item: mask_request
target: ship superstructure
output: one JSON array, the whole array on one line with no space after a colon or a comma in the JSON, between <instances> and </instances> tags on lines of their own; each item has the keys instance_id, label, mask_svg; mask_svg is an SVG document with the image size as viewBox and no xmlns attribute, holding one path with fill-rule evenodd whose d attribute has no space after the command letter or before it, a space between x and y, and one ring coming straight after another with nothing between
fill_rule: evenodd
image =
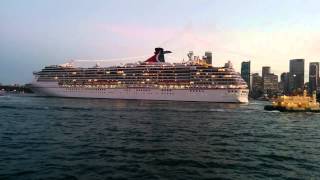
<instances>
[{"instance_id":1,"label":"ship superstructure","mask_svg":"<svg viewBox=\"0 0 320 180\"><path fill-rule=\"evenodd\" d=\"M229 102L248 102L248 90L247 85L241 77L239 73L235 72L230 62L226 63L224 67L214 67L209 64L207 64L205 60L197 58L191 59L187 62L179 63L169 63L165 62L164 55L171 52L165 51L161 48L156 48L153 56L143 62L129 63L122 66L102 67L97 66L89 68L76 67L71 63L60 65L48 66L38 72L34 73L35 78L32 84L32 88L37 94L45 96L71 97L92 98L129 99L162 100L187 101Z\"/></svg>"}]
</instances>

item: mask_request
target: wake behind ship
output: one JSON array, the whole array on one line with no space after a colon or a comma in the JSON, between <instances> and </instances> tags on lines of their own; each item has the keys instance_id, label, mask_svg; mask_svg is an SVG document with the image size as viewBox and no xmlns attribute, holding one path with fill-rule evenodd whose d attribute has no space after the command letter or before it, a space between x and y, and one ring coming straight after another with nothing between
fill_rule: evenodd
<instances>
[{"instance_id":1,"label":"wake behind ship","mask_svg":"<svg viewBox=\"0 0 320 180\"><path fill-rule=\"evenodd\" d=\"M39 96L71 97L78 98L97 98L120 99L160 100L185 101L227 102L238 103L244 103L248 102L248 88L246 83L241 77L239 73L235 72L230 62L226 63L224 67L213 67L206 57L201 59L195 56L191 53L188 54L189 61L181 63L169 63L165 62L164 55L171 52L165 51L161 48L156 48L153 56L143 62L129 63L123 66L101 67L97 66L90 68L76 67L71 63L60 65L47 66L40 71L34 73L34 79L31 85L32 90Z\"/></svg>"}]
</instances>

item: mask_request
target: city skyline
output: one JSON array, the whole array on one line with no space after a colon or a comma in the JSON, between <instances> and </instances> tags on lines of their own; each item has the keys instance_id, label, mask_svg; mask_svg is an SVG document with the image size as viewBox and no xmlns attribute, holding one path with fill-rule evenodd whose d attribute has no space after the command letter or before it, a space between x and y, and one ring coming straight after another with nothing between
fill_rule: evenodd
<instances>
[{"instance_id":1,"label":"city skyline","mask_svg":"<svg viewBox=\"0 0 320 180\"><path fill-rule=\"evenodd\" d=\"M239 2L234 0L224 1L163 1L155 6L153 2L145 1L134 2L128 1L34 1L23 2L14 0L2 2L0 9L0 22L2 27L0 31L0 83L6 84L15 83L27 83L32 81L32 72L40 70L44 65L61 64L71 59L108 59L146 55L157 46L173 51L176 61L187 59L186 53L190 50L194 50L196 55L202 55L207 51L213 51L213 65L221 66L230 59L239 73L242 61L251 61L251 73L261 72L261 66L270 66L275 74L279 75L283 72L289 72L289 59L305 58L305 78L307 82L309 71L308 66L309 62L320 62L317 44L320 40L320 36L317 30L320 26L320 22L313 20L320 17L318 9L320 2L316 1L275 1L261 2L249 0Z\"/></svg>"}]
</instances>

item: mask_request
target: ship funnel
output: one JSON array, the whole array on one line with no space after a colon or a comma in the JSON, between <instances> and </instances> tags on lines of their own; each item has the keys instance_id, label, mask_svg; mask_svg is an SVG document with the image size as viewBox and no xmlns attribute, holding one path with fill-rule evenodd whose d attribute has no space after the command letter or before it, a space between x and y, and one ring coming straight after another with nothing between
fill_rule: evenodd
<instances>
[{"instance_id":1,"label":"ship funnel","mask_svg":"<svg viewBox=\"0 0 320 180\"><path fill-rule=\"evenodd\" d=\"M145 61L146 62L165 62L164 54L171 53L173 52L169 51L164 51L164 49L159 47L157 48L155 48L155 50L154 55Z\"/></svg>"}]
</instances>

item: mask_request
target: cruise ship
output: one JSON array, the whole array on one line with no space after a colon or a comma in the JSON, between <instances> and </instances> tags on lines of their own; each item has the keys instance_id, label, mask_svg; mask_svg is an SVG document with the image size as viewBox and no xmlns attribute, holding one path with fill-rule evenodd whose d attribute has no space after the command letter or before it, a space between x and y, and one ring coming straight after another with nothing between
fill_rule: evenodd
<instances>
[{"instance_id":1,"label":"cruise ship","mask_svg":"<svg viewBox=\"0 0 320 180\"><path fill-rule=\"evenodd\" d=\"M193 101L214 102L247 103L249 90L247 85L238 72L236 72L232 66L231 62L226 63L223 67L213 67L207 57L200 58L194 55L190 52L188 55L188 61L177 63L171 63L165 62L165 54L172 53L169 51L165 51L161 48L156 48L153 56L144 61L133 63L129 63L119 66L101 67L97 65L93 67L87 68L75 66L73 62L60 65L45 66L40 72L34 72L34 79L31 85L31 89L39 96L69 97L76 98L96 98L119 99L152 100L185 101Z\"/></svg>"}]
</instances>

